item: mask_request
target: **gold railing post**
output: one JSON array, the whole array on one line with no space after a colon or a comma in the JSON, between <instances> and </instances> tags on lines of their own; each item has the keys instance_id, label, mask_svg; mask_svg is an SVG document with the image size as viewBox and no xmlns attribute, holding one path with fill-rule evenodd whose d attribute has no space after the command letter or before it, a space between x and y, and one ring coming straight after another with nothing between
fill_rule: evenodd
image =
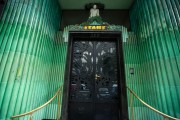
<instances>
[{"instance_id":1,"label":"gold railing post","mask_svg":"<svg viewBox=\"0 0 180 120\"><path fill-rule=\"evenodd\" d=\"M165 120L166 120L166 117L164 116L163 115L164 119Z\"/></svg>"},{"instance_id":2,"label":"gold railing post","mask_svg":"<svg viewBox=\"0 0 180 120\"><path fill-rule=\"evenodd\" d=\"M167 118L166 116L162 116L164 117L164 120L168 119Z\"/></svg>"},{"instance_id":3,"label":"gold railing post","mask_svg":"<svg viewBox=\"0 0 180 120\"><path fill-rule=\"evenodd\" d=\"M32 117L32 112L30 115L30 120L34 119Z\"/></svg>"},{"instance_id":4,"label":"gold railing post","mask_svg":"<svg viewBox=\"0 0 180 120\"><path fill-rule=\"evenodd\" d=\"M58 96L58 103L57 114L56 119L58 120L60 116L59 113L60 115L60 94L58 94L57 98Z\"/></svg>"},{"instance_id":5,"label":"gold railing post","mask_svg":"<svg viewBox=\"0 0 180 120\"><path fill-rule=\"evenodd\" d=\"M32 114L39 110L43 108L49 104L55 99L56 99L57 96L58 98L58 107L57 116L57 120L60 118L60 98L61 90L62 86L61 86L52 98L44 104L39 107L32 110L28 112L17 115L11 117L11 119L22 117L28 115L30 115L30 120L32 120L33 119Z\"/></svg>"},{"instance_id":6,"label":"gold railing post","mask_svg":"<svg viewBox=\"0 0 180 120\"><path fill-rule=\"evenodd\" d=\"M132 119L130 120L134 120L134 116L133 103L133 95L136 99L137 97L137 101L138 100L144 105L153 111L161 115L164 119L164 120L168 119L175 120L180 120L179 118L176 118L166 114L156 109L148 104L144 101L132 90L127 86L128 91L129 89L130 95L130 105L131 115L132 113L131 117Z\"/></svg>"},{"instance_id":7,"label":"gold railing post","mask_svg":"<svg viewBox=\"0 0 180 120\"><path fill-rule=\"evenodd\" d=\"M134 120L134 116L133 103L133 95L130 91L130 102L131 114L131 120Z\"/></svg>"}]
</instances>

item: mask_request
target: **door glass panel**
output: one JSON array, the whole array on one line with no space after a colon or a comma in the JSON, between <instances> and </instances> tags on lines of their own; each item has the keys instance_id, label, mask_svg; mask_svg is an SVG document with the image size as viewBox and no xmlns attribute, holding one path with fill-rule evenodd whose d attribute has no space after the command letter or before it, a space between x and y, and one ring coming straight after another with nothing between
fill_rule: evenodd
<instances>
[{"instance_id":1,"label":"door glass panel","mask_svg":"<svg viewBox=\"0 0 180 120\"><path fill-rule=\"evenodd\" d=\"M74 42L73 47L74 48L73 53L72 71L71 75L70 88L70 99L71 101L86 102L92 101L92 88L93 80L92 82L93 68L93 46L92 42L84 41L79 42L78 40L78 42Z\"/></svg>"},{"instance_id":2,"label":"door glass panel","mask_svg":"<svg viewBox=\"0 0 180 120\"><path fill-rule=\"evenodd\" d=\"M116 43L107 41L97 41L74 41L73 43L72 64L70 82L70 91L69 110L70 120L118 120L118 111L119 113L118 104L118 94L117 89L118 91L117 74L117 62Z\"/></svg>"},{"instance_id":3,"label":"door glass panel","mask_svg":"<svg viewBox=\"0 0 180 120\"><path fill-rule=\"evenodd\" d=\"M117 97L117 63L116 46L115 42L96 42L95 44L96 48L94 54L94 55L96 58L95 82L96 100L98 102L117 102L118 98Z\"/></svg>"}]
</instances>

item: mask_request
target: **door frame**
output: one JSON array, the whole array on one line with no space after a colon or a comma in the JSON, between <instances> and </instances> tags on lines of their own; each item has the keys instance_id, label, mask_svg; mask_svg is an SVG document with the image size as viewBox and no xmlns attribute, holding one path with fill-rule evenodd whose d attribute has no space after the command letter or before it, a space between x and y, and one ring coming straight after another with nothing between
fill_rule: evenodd
<instances>
[{"instance_id":1,"label":"door frame","mask_svg":"<svg viewBox=\"0 0 180 120\"><path fill-rule=\"evenodd\" d=\"M117 76L122 79L120 81L118 78L118 83L120 94L119 93L120 107L119 105L120 113L120 120L128 120L128 109L127 96L126 87L125 72L124 61L123 48L122 33L119 31L70 31L69 33L68 46L65 70L64 84L63 91L62 103L61 116L61 120L68 120L68 115L69 97L69 90L70 80L71 68L72 58L73 42L73 38L83 34L85 36L89 35L88 36L93 38L104 37L114 38L116 38L117 48L117 53L120 53L118 54L117 55L118 63L117 63L119 70L117 70L121 73Z\"/></svg>"}]
</instances>

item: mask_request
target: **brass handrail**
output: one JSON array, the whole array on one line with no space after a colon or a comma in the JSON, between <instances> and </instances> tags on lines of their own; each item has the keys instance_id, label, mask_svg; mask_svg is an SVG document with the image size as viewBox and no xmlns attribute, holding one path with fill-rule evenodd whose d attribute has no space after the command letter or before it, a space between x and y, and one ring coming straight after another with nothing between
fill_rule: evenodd
<instances>
[{"instance_id":1,"label":"brass handrail","mask_svg":"<svg viewBox=\"0 0 180 120\"><path fill-rule=\"evenodd\" d=\"M11 119L18 118L23 116L30 115L30 120L32 120L32 114L37 111L43 108L53 101L58 95L58 108L57 112L60 112L60 94L58 94L62 92L61 91L62 86L61 86L52 98L47 102L39 107L32 110L28 112L17 115L11 117ZM59 116L59 113L57 113L57 115L56 119L58 120Z\"/></svg>"},{"instance_id":2,"label":"brass handrail","mask_svg":"<svg viewBox=\"0 0 180 120\"><path fill-rule=\"evenodd\" d=\"M130 92L131 93L131 97L130 100L131 98L130 102L131 100L130 104L131 103L130 107L131 107L132 118L130 119L134 120L134 112L132 106L133 108L133 100L132 95L133 95L144 105L155 112L163 116L165 120L166 119L176 120L180 120L179 118L176 118L166 114L156 109L145 102L139 97L138 96L136 93L127 86L127 88Z\"/></svg>"}]
</instances>

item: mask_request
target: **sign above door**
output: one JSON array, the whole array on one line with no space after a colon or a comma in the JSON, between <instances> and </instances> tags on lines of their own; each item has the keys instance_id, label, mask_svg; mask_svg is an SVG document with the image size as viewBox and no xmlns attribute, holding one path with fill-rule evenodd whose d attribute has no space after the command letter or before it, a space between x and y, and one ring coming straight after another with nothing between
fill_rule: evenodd
<instances>
[{"instance_id":1,"label":"sign above door","mask_svg":"<svg viewBox=\"0 0 180 120\"><path fill-rule=\"evenodd\" d=\"M107 28L107 26L101 25L97 25L91 26L93 25L90 26L89 24L88 26L84 26L84 30L106 30Z\"/></svg>"},{"instance_id":2,"label":"sign above door","mask_svg":"<svg viewBox=\"0 0 180 120\"><path fill-rule=\"evenodd\" d=\"M69 32L72 31L70 32L75 31L82 31L86 32L91 31L110 31L108 32L114 31L118 32L119 30L122 34L123 40L123 42L126 42L126 40L128 37L127 27L126 29L125 27L118 25L112 25L108 23L103 21L103 19L99 16L96 16L88 18L88 20L80 24L72 25L70 25L64 28L63 34L63 38L65 42L68 42L69 38Z\"/></svg>"}]
</instances>

